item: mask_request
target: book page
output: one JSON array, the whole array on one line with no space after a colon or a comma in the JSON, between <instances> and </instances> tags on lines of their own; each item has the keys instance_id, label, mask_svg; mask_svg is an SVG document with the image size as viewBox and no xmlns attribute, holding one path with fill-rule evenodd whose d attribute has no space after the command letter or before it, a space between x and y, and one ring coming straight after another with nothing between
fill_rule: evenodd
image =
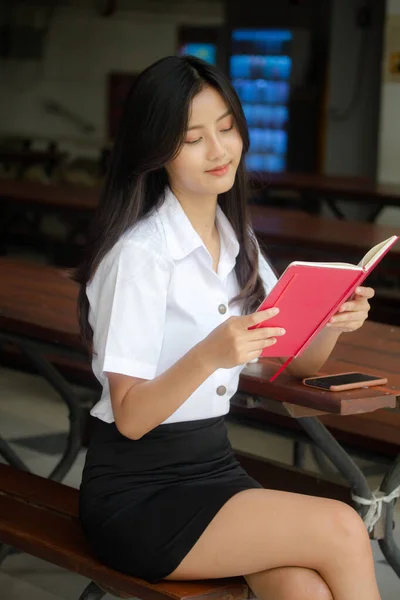
<instances>
[{"instance_id":1,"label":"book page","mask_svg":"<svg viewBox=\"0 0 400 600\"><path fill-rule=\"evenodd\" d=\"M392 237L378 244L368 251L367 253L360 262L358 266L369 269L380 257L384 253L388 246L392 244L396 236L392 236Z\"/></svg>"},{"instance_id":2,"label":"book page","mask_svg":"<svg viewBox=\"0 0 400 600\"><path fill-rule=\"evenodd\" d=\"M361 270L370 269L396 240L398 236L392 236L370 249L357 265L340 262L319 262L297 261L293 261L290 265L297 265L330 268L338 268L354 270Z\"/></svg>"},{"instance_id":3,"label":"book page","mask_svg":"<svg viewBox=\"0 0 400 600\"><path fill-rule=\"evenodd\" d=\"M349 263L331 262L315 262L299 261L295 261L290 264L294 265L311 266L315 267L332 268L343 268L353 270L360 270L361 265L354 265Z\"/></svg>"}]
</instances>

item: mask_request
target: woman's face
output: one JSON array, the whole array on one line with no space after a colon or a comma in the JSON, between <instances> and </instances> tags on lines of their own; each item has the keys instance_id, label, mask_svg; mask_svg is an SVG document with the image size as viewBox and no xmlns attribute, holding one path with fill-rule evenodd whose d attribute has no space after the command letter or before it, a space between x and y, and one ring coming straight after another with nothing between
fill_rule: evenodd
<instances>
[{"instance_id":1,"label":"woman's face","mask_svg":"<svg viewBox=\"0 0 400 600\"><path fill-rule=\"evenodd\" d=\"M232 115L225 101L219 93L212 87L206 87L194 97L192 102L188 127L183 145L175 159L169 163L166 167L172 189L177 192L200 195L217 195L227 191L233 186L238 165L241 157L243 144Z\"/></svg>"}]
</instances>

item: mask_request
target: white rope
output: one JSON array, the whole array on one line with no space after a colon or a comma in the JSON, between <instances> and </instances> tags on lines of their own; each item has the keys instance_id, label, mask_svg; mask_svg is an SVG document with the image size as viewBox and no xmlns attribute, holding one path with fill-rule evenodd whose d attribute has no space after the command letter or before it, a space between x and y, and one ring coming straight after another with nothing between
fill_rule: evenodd
<instances>
[{"instance_id":1,"label":"white rope","mask_svg":"<svg viewBox=\"0 0 400 600\"><path fill-rule=\"evenodd\" d=\"M368 530L370 533L377 522L378 522L381 516L383 503L389 503L398 498L400 498L400 485L389 494L385 496L383 492L378 489L372 492L372 499L366 499L352 494L352 499L357 503L365 506L369 506L367 513L363 519Z\"/></svg>"}]
</instances>

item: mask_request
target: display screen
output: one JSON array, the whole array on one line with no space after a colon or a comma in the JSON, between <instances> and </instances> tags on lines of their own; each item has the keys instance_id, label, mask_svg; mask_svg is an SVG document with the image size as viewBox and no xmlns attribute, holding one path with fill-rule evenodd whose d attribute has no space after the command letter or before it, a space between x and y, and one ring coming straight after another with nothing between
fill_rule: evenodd
<instances>
[{"instance_id":1,"label":"display screen","mask_svg":"<svg viewBox=\"0 0 400 600\"><path fill-rule=\"evenodd\" d=\"M179 54L182 55L192 55L202 59L207 62L216 65L217 57L217 49L216 44L210 43L187 43L181 46Z\"/></svg>"},{"instance_id":2,"label":"display screen","mask_svg":"<svg viewBox=\"0 0 400 600\"><path fill-rule=\"evenodd\" d=\"M334 375L327 377L311 379L306 379L305 382L326 389L333 385L343 385L361 382L365 381L366 382L374 380L380 379L380 377L366 374L362 373L351 373L345 374Z\"/></svg>"},{"instance_id":3,"label":"display screen","mask_svg":"<svg viewBox=\"0 0 400 600\"><path fill-rule=\"evenodd\" d=\"M290 89L290 82L292 70L292 32L288 30L262 29L237 29L232 31L232 54L230 60L230 78L241 100L249 128L250 140L250 149L247 155L247 166L249 171L268 172L281 172L287 169L288 132Z\"/></svg>"}]
</instances>

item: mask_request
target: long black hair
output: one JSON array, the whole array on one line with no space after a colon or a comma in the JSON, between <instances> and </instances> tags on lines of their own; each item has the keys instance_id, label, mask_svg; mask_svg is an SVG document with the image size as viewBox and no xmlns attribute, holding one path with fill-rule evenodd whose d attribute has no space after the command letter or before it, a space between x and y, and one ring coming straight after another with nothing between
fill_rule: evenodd
<instances>
[{"instance_id":1,"label":"long black hair","mask_svg":"<svg viewBox=\"0 0 400 600\"><path fill-rule=\"evenodd\" d=\"M255 309L264 297L264 289L258 273L258 250L251 228L247 204L248 198L248 187L244 158L249 146L249 138L247 125L239 98L229 80L216 67L193 56L171 56L159 60L144 70L137 78L128 93L98 207L91 224L83 262L76 271L74 278L80 285L78 304L79 321L82 335L87 344L91 345L93 333L88 320L89 305L86 293L86 285L92 278L101 261L124 233L141 219L151 214L163 201L163 191L169 183L165 167L178 153L184 141L188 124L191 101L205 87L210 86L219 92L232 112L235 124L243 142L243 152L236 174L235 183L229 191L218 196L218 202L234 229L240 246L235 268L241 292L232 302L243 301L243 312L249 312Z\"/></svg>"}]
</instances>

